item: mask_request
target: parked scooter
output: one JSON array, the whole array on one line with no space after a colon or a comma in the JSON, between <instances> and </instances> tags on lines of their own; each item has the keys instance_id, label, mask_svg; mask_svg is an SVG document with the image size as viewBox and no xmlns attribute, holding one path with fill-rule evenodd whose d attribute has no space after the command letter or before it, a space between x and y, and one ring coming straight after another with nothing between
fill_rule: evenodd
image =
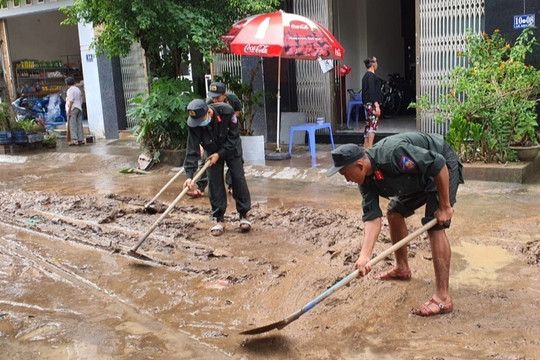
<instances>
[{"instance_id":1,"label":"parked scooter","mask_svg":"<svg viewBox=\"0 0 540 360\"><path fill-rule=\"evenodd\" d=\"M404 99L405 78L401 77L399 73L389 74L389 81L382 81L383 107L383 112L384 116L388 118L394 116L398 115L402 110Z\"/></svg>"}]
</instances>

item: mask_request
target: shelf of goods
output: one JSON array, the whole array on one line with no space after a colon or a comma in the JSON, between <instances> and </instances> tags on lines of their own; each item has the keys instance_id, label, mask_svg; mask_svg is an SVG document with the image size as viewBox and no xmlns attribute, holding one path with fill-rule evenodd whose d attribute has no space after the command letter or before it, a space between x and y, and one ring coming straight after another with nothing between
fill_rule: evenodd
<instances>
[{"instance_id":1,"label":"shelf of goods","mask_svg":"<svg viewBox=\"0 0 540 360\"><path fill-rule=\"evenodd\" d=\"M68 73L68 68L64 67L61 61L46 61L24 60L16 64L16 72L17 92L19 96L27 95L36 96L43 96L62 91L65 87L64 80Z\"/></svg>"}]
</instances>

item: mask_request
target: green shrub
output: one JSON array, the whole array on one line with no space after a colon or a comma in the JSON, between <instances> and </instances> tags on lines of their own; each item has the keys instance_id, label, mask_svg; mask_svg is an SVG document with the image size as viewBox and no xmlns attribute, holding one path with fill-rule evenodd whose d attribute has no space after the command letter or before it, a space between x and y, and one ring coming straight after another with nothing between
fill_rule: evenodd
<instances>
[{"instance_id":1,"label":"green shrub","mask_svg":"<svg viewBox=\"0 0 540 360\"><path fill-rule=\"evenodd\" d=\"M135 106L126 114L131 118L140 120L133 130L141 147L152 153L154 153L160 149L181 149L186 147L188 132L187 119L188 115L186 108L190 101L196 98L191 89L192 85L190 81L185 79L180 79L160 78L152 83L151 90L148 92L139 94L131 100L131 104Z\"/></svg>"},{"instance_id":2,"label":"green shrub","mask_svg":"<svg viewBox=\"0 0 540 360\"><path fill-rule=\"evenodd\" d=\"M14 115L9 104L5 103L0 103L0 131L8 131L12 129L15 121L14 119Z\"/></svg>"},{"instance_id":3,"label":"green shrub","mask_svg":"<svg viewBox=\"0 0 540 360\"><path fill-rule=\"evenodd\" d=\"M444 95L434 104L425 96L412 106L431 114L436 122L450 122L447 140L460 155L463 161L503 162L517 160L516 153L508 146L519 144L526 146L539 144L535 132L537 121L536 105L540 87L540 71L525 63L526 57L538 43L531 28L525 28L512 45L507 42L496 29L490 38L487 34L473 35L469 32L466 39L466 52L457 54L467 59L468 67L455 67L444 84Z\"/></svg>"}]
</instances>

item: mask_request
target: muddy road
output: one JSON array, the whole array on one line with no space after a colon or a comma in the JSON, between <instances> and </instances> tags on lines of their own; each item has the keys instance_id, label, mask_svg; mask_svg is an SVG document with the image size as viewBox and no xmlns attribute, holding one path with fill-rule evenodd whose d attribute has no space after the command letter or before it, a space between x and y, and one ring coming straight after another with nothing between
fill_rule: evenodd
<instances>
[{"instance_id":1,"label":"muddy road","mask_svg":"<svg viewBox=\"0 0 540 360\"><path fill-rule=\"evenodd\" d=\"M281 179L264 177L265 169L248 169L248 181L253 198L252 231L246 234L238 232L235 209L230 203L225 232L221 237L210 236L209 200L184 198L138 250L155 261L139 261L125 254L161 215L144 213L144 206L174 174L168 166L157 166L150 175L119 174L119 170L133 165L129 148L89 148L28 156L24 162L0 162L0 359L456 359L540 359L540 204L540 180L528 185L469 182L460 189L452 226L448 233L453 251L450 285L455 308L454 313L430 318L413 317L408 312L432 296L434 278L429 243L424 234L410 243L409 250L413 279L409 282L379 282L372 275L393 263L391 257L375 266L374 271L364 278L356 279L283 329L255 336L239 335L241 331L279 321L299 309L350 272L358 254L363 225L360 219L360 196L356 187L313 170L309 178ZM163 210L180 191L174 184L155 205ZM386 223L374 251L378 254L390 245ZM420 214L408 219L410 230L420 227Z\"/></svg>"}]
</instances>

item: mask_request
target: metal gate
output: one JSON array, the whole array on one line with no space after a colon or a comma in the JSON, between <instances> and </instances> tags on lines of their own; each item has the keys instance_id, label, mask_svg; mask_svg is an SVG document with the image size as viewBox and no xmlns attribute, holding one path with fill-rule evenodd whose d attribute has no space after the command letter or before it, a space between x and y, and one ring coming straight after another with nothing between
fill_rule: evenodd
<instances>
[{"instance_id":1,"label":"metal gate","mask_svg":"<svg viewBox=\"0 0 540 360\"><path fill-rule=\"evenodd\" d=\"M333 85L334 77L333 79L334 70L323 74L318 61L296 60L296 81L298 105L298 112L305 113L309 122L314 122L317 117L324 117L330 122L332 118L334 100ZM297 0L293 2L294 6L294 13L307 17L319 23L324 26L331 32L333 31L330 20L329 5L327 0ZM335 60L333 65L336 66Z\"/></svg>"},{"instance_id":2,"label":"metal gate","mask_svg":"<svg viewBox=\"0 0 540 360\"><path fill-rule=\"evenodd\" d=\"M130 105L130 100L138 94L148 90L148 83L144 53L142 48L139 43L133 43L130 52L126 57L120 59L125 106L126 112L128 112L133 106ZM132 119L128 117L127 120L127 125L128 129L134 127L140 119Z\"/></svg>"},{"instance_id":3,"label":"metal gate","mask_svg":"<svg viewBox=\"0 0 540 360\"><path fill-rule=\"evenodd\" d=\"M419 24L419 42L417 42L417 54L420 54L417 77L419 81L419 96L428 94L431 101L438 101L440 93L444 93L441 80L447 76L455 66L465 66L463 58L457 56L457 52L465 50L465 36L468 29L475 33L482 33L485 28L485 0L416 0L417 4ZM447 134L448 124L437 124L433 122L433 117L426 113L422 113L420 120L420 131L431 133Z\"/></svg>"},{"instance_id":4,"label":"metal gate","mask_svg":"<svg viewBox=\"0 0 540 360\"><path fill-rule=\"evenodd\" d=\"M223 76L223 73L226 72L230 73L231 75L241 77L241 56L232 54L215 53L214 56L215 60L213 64L214 67L213 70L214 75Z\"/></svg>"}]
</instances>

